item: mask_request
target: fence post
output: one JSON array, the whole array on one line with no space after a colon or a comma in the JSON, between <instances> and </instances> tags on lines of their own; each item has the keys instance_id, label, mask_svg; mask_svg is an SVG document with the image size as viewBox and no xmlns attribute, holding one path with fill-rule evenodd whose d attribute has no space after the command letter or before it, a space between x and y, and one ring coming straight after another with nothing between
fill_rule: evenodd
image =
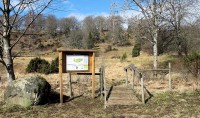
<instances>
[{"instance_id":1,"label":"fence post","mask_svg":"<svg viewBox=\"0 0 200 118\"><path fill-rule=\"evenodd\" d=\"M60 85L60 103L63 103L63 67L62 69L63 59L62 60L63 56L62 58L63 54L62 52L59 52L59 71Z\"/></svg>"},{"instance_id":2,"label":"fence post","mask_svg":"<svg viewBox=\"0 0 200 118\"><path fill-rule=\"evenodd\" d=\"M101 94L102 94L105 88L104 87L104 66L102 66L101 69Z\"/></svg>"},{"instance_id":3,"label":"fence post","mask_svg":"<svg viewBox=\"0 0 200 118\"><path fill-rule=\"evenodd\" d=\"M169 90L172 90L172 86L171 73L171 63L169 61Z\"/></svg>"},{"instance_id":4,"label":"fence post","mask_svg":"<svg viewBox=\"0 0 200 118\"><path fill-rule=\"evenodd\" d=\"M142 103L145 104L144 93L144 83L143 76L140 72L141 83L141 87L142 99Z\"/></svg>"},{"instance_id":5,"label":"fence post","mask_svg":"<svg viewBox=\"0 0 200 118\"><path fill-rule=\"evenodd\" d=\"M128 69L124 70L126 71L126 86L128 86Z\"/></svg>"},{"instance_id":6,"label":"fence post","mask_svg":"<svg viewBox=\"0 0 200 118\"><path fill-rule=\"evenodd\" d=\"M2 84L1 78L1 74L0 76L0 88Z\"/></svg>"},{"instance_id":7,"label":"fence post","mask_svg":"<svg viewBox=\"0 0 200 118\"><path fill-rule=\"evenodd\" d=\"M104 85L104 108L108 107L107 106L107 92L106 85L105 72L105 68L106 67L102 66L102 76L104 83L103 81Z\"/></svg>"},{"instance_id":8,"label":"fence post","mask_svg":"<svg viewBox=\"0 0 200 118\"><path fill-rule=\"evenodd\" d=\"M72 88L71 75L71 73L69 73L69 87L70 93L70 97L73 97Z\"/></svg>"},{"instance_id":9,"label":"fence post","mask_svg":"<svg viewBox=\"0 0 200 118\"><path fill-rule=\"evenodd\" d=\"M102 65L99 70L99 74L100 72L99 77L100 89L100 95L102 98Z\"/></svg>"},{"instance_id":10,"label":"fence post","mask_svg":"<svg viewBox=\"0 0 200 118\"><path fill-rule=\"evenodd\" d=\"M134 78L135 74L133 68L132 70L132 88L134 91Z\"/></svg>"}]
</instances>

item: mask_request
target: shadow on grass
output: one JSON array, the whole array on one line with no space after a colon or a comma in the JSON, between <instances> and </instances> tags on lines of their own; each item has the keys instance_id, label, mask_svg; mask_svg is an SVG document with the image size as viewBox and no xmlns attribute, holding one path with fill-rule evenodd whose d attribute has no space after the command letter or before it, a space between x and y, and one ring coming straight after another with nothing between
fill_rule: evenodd
<instances>
[{"instance_id":1,"label":"shadow on grass","mask_svg":"<svg viewBox=\"0 0 200 118\"><path fill-rule=\"evenodd\" d=\"M60 93L57 92L52 90L49 96L49 104L53 104L60 103ZM63 102L67 101L71 98L68 96L63 95Z\"/></svg>"},{"instance_id":2,"label":"shadow on grass","mask_svg":"<svg viewBox=\"0 0 200 118\"><path fill-rule=\"evenodd\" d=\"M49 96L49 104L53 104L60 103L60 93L52 90ZM69 98L71 97L64 95L63 96L63 103L65 103L75 99L81 97L82 95Z\"/></svg>"},{"instance_id":3,"label":"shadow on grass","mask_svg":"<svg viewBox=\"0 0 200 118\"><path fill-rule=\"evenodd\" d=\"M113 90L113 86L111 86L108 92L106 97L106 101L108 101L109 96L110 98L111 92Z\"/></svg>"},{"instance_id":4,"label":"shadow on grass","mask_svg":"<svg viewBox=\"0 0 200 118\"><path fill-rule=\"evenodd\" d=\"M151 91L147 91L149 90L145 87L144 88L149 96L145 101L146 104L153 96L154 95L149 92Z\"/></svg>"}]
</instances>

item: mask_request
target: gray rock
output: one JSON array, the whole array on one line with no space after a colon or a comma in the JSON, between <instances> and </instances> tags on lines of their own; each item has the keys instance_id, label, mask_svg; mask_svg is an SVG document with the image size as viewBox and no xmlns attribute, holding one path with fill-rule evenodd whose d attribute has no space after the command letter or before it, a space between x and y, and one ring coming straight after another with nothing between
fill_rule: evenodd
<instances>
[{"instance_id":1,"label":"gray rock","mask_svg":"<svg viewBox=\"0 0 200 118\"><path fill-rule=\"evenodd\" d=\"M48 102L48 95L49 97L51 87L49 83L43 78L39 76L36 76L32 77L28 77L15 80L9 84L5 91L4 95L4 99L7 104L10 105L20 105L24 107L28 107L33 105L37 105L44 104Z\"/></svg>"}]
</instances>

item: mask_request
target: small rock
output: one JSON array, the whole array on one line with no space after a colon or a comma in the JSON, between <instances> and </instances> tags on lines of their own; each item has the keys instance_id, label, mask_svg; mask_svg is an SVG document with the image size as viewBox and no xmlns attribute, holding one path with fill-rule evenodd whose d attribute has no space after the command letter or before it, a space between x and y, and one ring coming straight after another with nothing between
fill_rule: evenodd
<instances>
[{"instance_id":1,"label":"small rock","mask_svg":"<svg viewBox=\"0 0 200 118\"><path fill-rule=\"evenodd\" d=\"M188 102L184 99L181 99L180 102Z\"/></svg>"}]
</instances>

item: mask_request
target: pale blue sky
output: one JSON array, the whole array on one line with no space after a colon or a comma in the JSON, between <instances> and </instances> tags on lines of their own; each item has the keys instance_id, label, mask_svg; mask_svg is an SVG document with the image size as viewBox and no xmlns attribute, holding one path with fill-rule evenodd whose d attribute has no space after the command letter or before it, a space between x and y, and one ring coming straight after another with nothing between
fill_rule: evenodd
<instances>
[{"instance_id":1,"label":"pale blue sky","mask_svg":"<svg viewBox=\"0 0 200 118\"><path fill-rule=\"evenodd\" d=\"M54 2L52 7L49 7L57 10L52 10L49 13L53 14L57 16L57 18L61 18L71 16L75 16L79 19L81 20L82 19L86 16L91 15L96 15L94 16L101 15L108 16L110 12L111 0L62 0L58 2ZM49 11L48 9L47 11Z\"/></svg>"},{"instance_id":2,"label":"pale blue sky","mask_svg":"<svg viewBox=\"0 0 200 118\"><path fill-rule=\"evenodd\" d=\"M102 15L101 16L109 17L107 16L111 15L111 6L112 2L115 2L119 4L123 2L123 0L53 0L52 4L42 13L46 15L48 14L52 14L56 16L58 18L63 18L73 16L77 17L78 20L83 20L85 17L91 15L98 16ZM136 13L132 11L125 11L124 13L120 12L121 13L117 14L123 17L131 16ZM18 4L20 0L11 0L11 4L14 5ZM47 0L43 0L45 1Z\"/></svg>"}]
</instances>

